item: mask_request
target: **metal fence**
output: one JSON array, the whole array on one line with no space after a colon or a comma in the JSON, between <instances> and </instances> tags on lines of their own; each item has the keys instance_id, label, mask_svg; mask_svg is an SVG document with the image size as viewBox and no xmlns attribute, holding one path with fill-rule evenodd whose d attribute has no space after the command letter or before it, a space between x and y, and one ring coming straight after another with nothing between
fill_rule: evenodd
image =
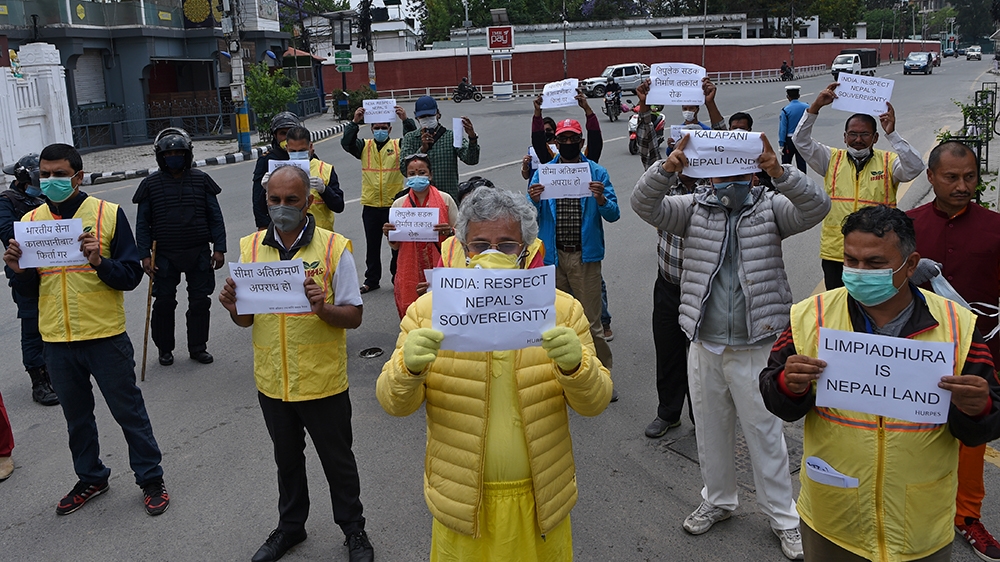
<instances>
[{"instance_id":1,"label":"metal fence","mask_svg":"<svg viewBox=\"0 0 1000 562\"><path fill-rule=\"evenodd\" d=\"M184 129L194 138L204 138L232 136L233 110L229 104L179 103L175 102L76 109L70 113L75 148L83 150L120 146L127 146L150 143L161 130L168 127L179 127Z\"/></svg>"}]
</instances>

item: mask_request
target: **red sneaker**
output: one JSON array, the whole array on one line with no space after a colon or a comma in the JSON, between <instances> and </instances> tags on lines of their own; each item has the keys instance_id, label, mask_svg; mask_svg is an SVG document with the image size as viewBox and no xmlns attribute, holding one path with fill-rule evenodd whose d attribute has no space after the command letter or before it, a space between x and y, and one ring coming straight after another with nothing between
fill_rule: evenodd
<instances>
[{"instance_id":1,"label":"red sneaker","mask_svg":"<svg viewBox=\"0 0 1000 562\"><path fill-rule=\"evenodd\" d=\"M108 482L96 484L89 484L79 481L69 493L61 499L57 506L56 511L57 515L67 515L74 512L82 507L86 502L108 490L109 486Z\"/></svg>"},{"instance_id":2,"label":"red sneaker","mask_svg":"<svg viewBox=\"0 0 1000 562\"><path fill-rule=\"evenodd\" d=\"M955 525L956 530L972 547L975 554L981 559L987 561L1000 561L1000 544L983 525L980 520L966 518L967 525Z\"/></svg>"}]
</instances>

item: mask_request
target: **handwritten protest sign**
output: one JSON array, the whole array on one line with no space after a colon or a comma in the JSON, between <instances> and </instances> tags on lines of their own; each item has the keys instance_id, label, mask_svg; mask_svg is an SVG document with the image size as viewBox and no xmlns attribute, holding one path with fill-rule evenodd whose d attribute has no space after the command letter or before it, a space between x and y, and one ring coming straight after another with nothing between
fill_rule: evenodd
<instances>
[{"instance_id":1,"label":"handwritten protest sign","mask_svg":"<svg viewBox=\"0 0 1000 562\"><path fill-rule=\"evenodd\" d=\"M444 334L441 349L467 352L509 350L541 345L541 333L555 326L555 270L553 265L540 268L521 270L439 268L434 270L431 287L433 292L432 315L432 327Z\"/></svg>"},{"instance_id":2,"label":"handwritten protest sign","mask_svg":"<svg viewBox=\"0 0 1000 562\"><path fill-rule=\"evenodd\" d=\"M688 164L684 169L684 174L690 177L697 178L726 177L753 173L760 170L757 160L764 148L759 133L740 131L710 130L693 129L684 131L689 137L683 153L688 158Z\"/></svg>"},{"instance_id":3,"label":"handwritten protest sign","mask_svg":"<svg viewBox=\"0 0 1000 562\"><path fill-rule=\"evenodd\" d=\"M236 285L236 304L238 314L295 313L310 313L311 307L304 291L305 269L302 259L284 261L251 263L229 263L230 274Z\"/></svg>"},{"instance_id":4,"label":"handwritten protest sign","mask_svg":"<svg viewBox=\"0 0 1000 562\"><path fill-rule=\"evenodd\" d=\"M395 110L396 104L396 99L366 99L362 100L364 111L364 121L366 124L379 123L391 123L396 121L397 117Z\"/></svg>"},{"instance_id":5,"label":"handwritten protest sign","mask_svg":"<svg viewBox=\"0 0 1000 562\"><path fill-rule=\"evenodd\" d=\"M572 164L566 163L540 164L538 171L539 182L544 188L541 195L541 199L580 198L593 196L588 186L591 181L590 166L585 162Z\"/></svg>"},{"instance_id":6,"label":"handwritten protest sign","mask_svg":"<svg viewBox=\"0 0 1000 562\"><path fill-rule=\"evenodd\" d=\"M269 173L272 174L279 168L286 166L294 166L303 170L306 174L310 174L310 165L309 160L270 160L268 164L269 168Z\"/></svg>"},{"instance_id":7,"label":"handwritten protest sign","mask_svg":"<svg viewBox=\"0 0 1000 562\"><path fill-rule=\"evenodd\" d=\"M827 365L817 382L816 406L850 410L889 417L917 423L946 424L952 392L937 387L941 377L954 374L954 343L916 341L908 339L820 328L819 359L826 361Z\"/></svg>"},{"instance_id":8,"label":"handwritten protest sign","mask_svg":"<svg viewBox=\"0 0 1000 562\"><path fill-rule=\"evenodd\" d=\"M684 130L686 130L684 125L670 125L670 133L668 138L672 139L675 143L683 138Z\"/></svg>"},{"instance_id":9,"label":"handwritten protest sign","mask_svg":"<svg viewBox=\"0 0 1000 562\"><path fill-rule=\"evenodd\" d=\"M439 234L432 229L439 221L439 208L390 208L389 213L389 221L397 229L389 231L389 240L393 242L436 242L440 241Z\"/></svg>"},{"instance_id":10,"label":"handwritten protest sign","mask_svg":"<svg viewBox=\"0 0 1000 562\"><path fill-rule=\"evenodd\" d=\"M838 80L840 84L835 91L837 96L831 104L831 108L852 113L860 113L869 114L877 117L888 110L887 104L890 100L894 84L894 80L884 78L860 76L847 73L840 73Z\"/></svg>"},{"instance_id":11,"label":"handwritten protest sign","mask_svg":"<svg viewBox=\"0 0 1000 562\"><path fill-rule=\"evenodd\" d=\"M661 63L652 65L650 74L651 84L646 101L647 105L701 105L706 101L702 88L702 80L706 75L706 69L697 65L686 63Z\"/></svg>"},{"instance_id":12,"label":"handwritten protest sign","mask_svg":"<svg viewBox=\"0 0 1000 562\"><path fill-rule=\"evenodd\" d=\"M84 264L88 261L83 254L79 238L83 233L82 219L64 219L62 220L14 222L14 238L21 245L22 255L19 261L19 268L53 267Z\"/></svg>"},{"instance_id":13,"label":"handwritten protest sign","mask_svg":"<svg viewBox=\"0 0 1000 562\"><path fill-rule=\"evenodd\" d=\"M551 109L576 105L578 103L576 99L579 82L577 78L569 78L561 81L549 83L544 86L542 96L542 109Z\"/></svg>"},{"instance_id":14,"label":"handwritten protest sign","mask_svg":"<svg viewBox=\"0 0 1000 562\"><path fill-rule=\"evenodd\" d=\"M453 132L453 148L462 148L463 144L464 132L465 134L463 119L461 118L453 118L452 128Z\"/></svg>"}]
</instances>

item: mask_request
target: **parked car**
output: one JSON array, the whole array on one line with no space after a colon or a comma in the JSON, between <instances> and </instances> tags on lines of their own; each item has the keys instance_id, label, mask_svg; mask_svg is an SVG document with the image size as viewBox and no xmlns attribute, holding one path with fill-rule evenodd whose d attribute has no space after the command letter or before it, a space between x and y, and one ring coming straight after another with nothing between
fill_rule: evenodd
<instances>
[{"instance_id":1,"label":"parked car","mask_svg":"<svg viewBox=\"0 0 1000 562\"><path fill-rule=\"evenodd\" d=\"M963 56L967 55L966 54L966 49L964 48L958 48L956 51L956 57Z\"/></svg>"},{"instance_id":2,"label":"parked car","mask_svg":"<svg viewBox=\"0 0 1000 562\"><path fill-rule=\"evenodd\" d=\"M966 49L966 60L982 60L982 52L981 47L977 46L971 46Z\"/></svg>"},{"instance_id":3,"label":"parked car","mask_svg":"<svg viewBox=\"0 0 1000 562\"><path fill-rule=\"evenodd\" d=\"M650 67L642 63L627 63L608 66L599 76L580 81L580 86L588 97L604 97L607 77L612 77L623 89L634 92L640 83L650 75Z\"/></svg>"},{"instance_id":4,"label":"parked car","mask_svg":"<svg viewBox=\"0 0 1000 562\"><path fill-rule=\"evenodd\" d=\"M946 57L957 57L956 50L952 48L948 48L943 51L943 56Z\"/></svg>"},{"instance_id":5,"label":"parked car","mask_svg":"<svg viewBox=\"0 0 1000 562\"><path fill-rule=\"evenodd\" d=\"M933 70L931 57L931 53L923 52L914 52L909 54L904 63L904 75L919 72L925 74L932 74Z\"/></svg>"}]
</instances>

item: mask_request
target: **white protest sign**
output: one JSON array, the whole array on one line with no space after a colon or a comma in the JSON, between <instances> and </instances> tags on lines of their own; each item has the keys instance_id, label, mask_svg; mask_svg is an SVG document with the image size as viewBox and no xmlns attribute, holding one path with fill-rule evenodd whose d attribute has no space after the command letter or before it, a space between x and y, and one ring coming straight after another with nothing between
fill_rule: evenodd
<instances>
[{"instance_id":1,"label":"white protest sign","mask_svg":"<svg viewBox=\"0 0 1000 562\"><path fill-rule=\"evenodd\" d=\"M432 279L434 269L423 269L425 280L428 284L428 292L433 285Z\"/></svg>"},{"instance_id":2,"label":"white protest sign","mask_svg":"<svg viewBox=\"0 0 1000 562\"><path fill-rule=\"evenodd\" d=\"M19 268L54 267L84 264L88 261L83 254L79 238L83 233L82 219L62 219L64 220L14 222L14 237L21 247L22 255L19 261Z\"/></svg>"},{"instance_id":3,"label":"white protest sign","mask_svg":"<svg viewBox=\"0 0 1000 562\"><path fill-rule=\"evenodd\" d=\"M236 285L236 305L238 314L295 313L307 313L312 309L304 291L305 269L302 259L285 261L249 263L229 263L230 274Z\"/></svg>"},{"instance_id":4,"label":"white protest sign","mask_svg":"<svg viewBox=\"0 0 1000 562\"><path fill-rule=\"evenodd\" d=\"M528 154L531 158L531 169L536 170L540 164L540 161L536 152L532 146L528 146Z\"/></svg>"},{"instance_id":5,"label":"white protest sign","mask_svg":"<svg viewBox=\"0 0 1000 562\"><path fill-rule=\"evenodd\" d=\"M562 163L540 164L538 171L538 183L544 186L540 199L582 198L592 196L589 186L591 179L590 166L585 162L579 163Z\"/></svg>"},{"instance_id":6,"label":"white protest sign","mask_svg":"<svg viewBox=\"0 0 1000 562\"><path fill-rule=\"evenodd\" d=\"M544 86L542 96L542 109L551 109L563 107L568 107L579 104L577 100L579 81L575 78L569 78L561 81L549 83Z\"/></svg>"},{"instance_id":7,"label":"white protest sign","mask_svg":"<svg viewBox=\"0 0 1000 562\"><path fill-rule=\"evenodd\" d=\"M684 125L670 125L670 133L668 138L673 139L674 142L680 141L684 133L685 127Z\"/></svg>"},{"instance_id":8,"label":"white protest sign","mask_svg":"<svg viewBox=\"0 0 1000 562\"><path fill-rule=\"evenodd\" d=\"M272 174L279 168L286 166L294 166L303 170L307 175L311 173L309 160L270 160L268 164L269 166L269 173Z\"/></svg>"},{"instance_id":9,"label":"white protest sign","mask_svg":"<svg viewBox=\"0 0 1000 562\"><path fill-rule=\"evenodd\" d=\"M462 148L464 135L464 126L462 118L452 118L453 142L453 148Z\"/></svg>"},{"instance_id":10,"label":"white protest sign","mask_svg":"<svg viewBox=\"0 0 1000 562\"><path fill-rule=\"evenodd\" d=\"M555 269L553 265L540 268L511 270L440 268L434 271L431 288L433 293L432 312L432 328L445 334L440 349L464 352L476 352L520 349L540 345L542 333L555 326Z\"/></svg>"},{"instance_id":11,"label":"white protest sign","mask_svg":"<svg viewBox=\"0 0 1000 562\"><path fill-rule=\"evenodd\" d=\"M364 112L364 123L368 124L379 123L392 123L396 121L397 117L395 110L396 104L396 99L366 99L362 100Z\"/></svg>"},{"instance_id":12,"label":"white protest sign","mask_svg":"<svg viewBox=\"0 0 1000 562\"><path fill-rule=\"evenodd\" d=\"M389 223L395 226L395 230L389 231L389 240L393 242L438 242L440 238L438 233L433 230L434 226L439 223L439 208L389 208Z\"/></svg>"},{"instance_id":13,"label":"white protest sign","mask_svg":"<svg viewBox=\"0 0 1000 562\"><path fill-rule=\"evenodd\" d=\"M661 63L652 65L650 76L651 84L646 101L647 105L701 105L706 101L702 87L702 80L706 75L706 69L695 64L683 63Z\"/></svg>"},{"instance_id":14,"label":"white protest sign","mask_svg":"<svg viewBox=\"0 0 1000 562\"><path fill-rule=\"evenodd\" d=\"M742 131L708 130L693 129L684 131L688 137L687 143L684 148L684 154L688 160L688 165L684 167L683 173L689 177L698 178L726 177L754 173L760 170L757 160L764 149L760 133Z\"/></svg>"},{"instance_id":15,"label":"white protest sign","mask_svg":"<svg viewBox=\"0 0 1000 562\"><path fill-rule=\"evenodd\" d=\"M894 80L876 77L869 77L844 73L840 73L838 80L840 84L835 91L837 97L833 101L831 107L835 109L852 113L863 113L878 116L888 111L887 104L890 100L894 84Z\"/></svg>"},{"instance_id":16,"label":"white protest sign","mask_svg":"<svg viewBox=\"0 0 1000 562\"><path fill-rule=\"evenodd\" d=\"M820 327L818 358L828 364L817 381L816 405L884 416L917 423L943 424L947 422L951 392L937 387L941 377L952 375L954 366L954 343L917 341L908 339L836 330Z\"/></svg>"}]
</instances>

